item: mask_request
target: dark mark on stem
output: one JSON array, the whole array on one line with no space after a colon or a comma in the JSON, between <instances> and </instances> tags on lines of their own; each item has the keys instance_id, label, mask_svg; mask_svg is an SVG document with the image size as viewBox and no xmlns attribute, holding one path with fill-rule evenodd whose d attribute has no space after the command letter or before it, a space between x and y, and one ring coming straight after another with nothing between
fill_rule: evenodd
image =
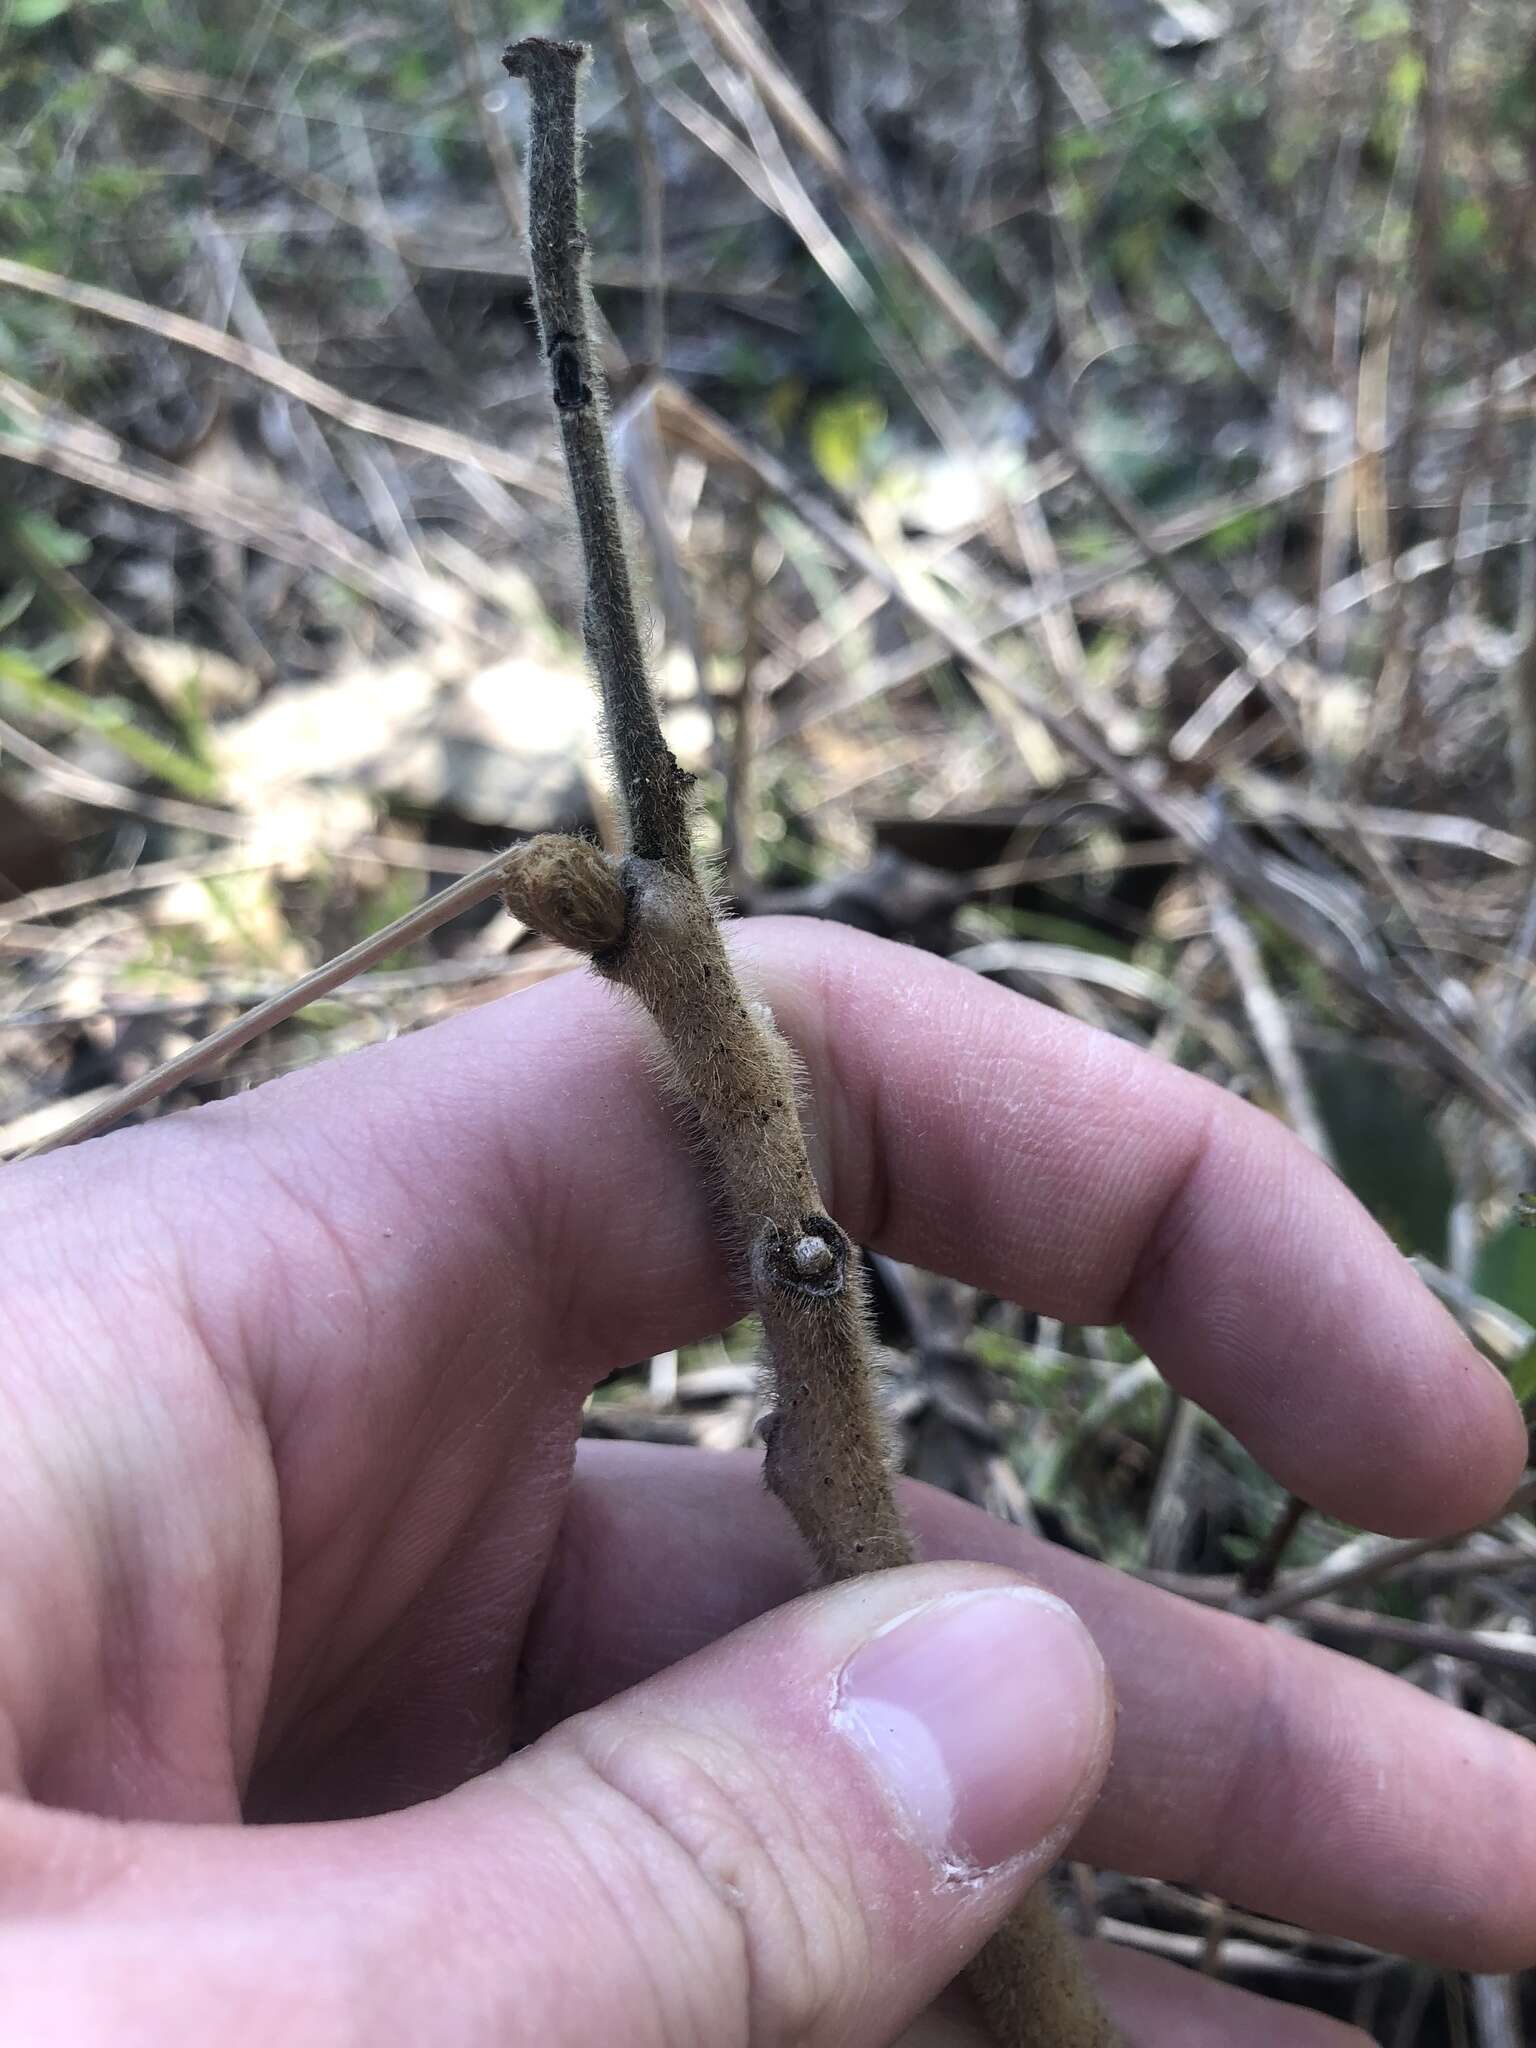
<instances>
[{"instance_id":1,"label":"dark mark on stem","mask_svg":"<svg viewBox=\"0 0 1536 2048\"><path fill-rule=\"evenodd\" d=\"M591 387L584 381L579 347L574 337L561 332L552 338L548 351L551 364L555 405L562 412L576 411L592 401Z\"/></svg>"}]
</instances>

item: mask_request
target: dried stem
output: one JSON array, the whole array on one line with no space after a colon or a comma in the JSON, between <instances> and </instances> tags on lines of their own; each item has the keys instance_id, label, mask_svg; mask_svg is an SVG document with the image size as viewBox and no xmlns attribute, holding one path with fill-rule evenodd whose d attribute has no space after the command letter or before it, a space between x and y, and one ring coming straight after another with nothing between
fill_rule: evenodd
<instances>
[{"instance_id":1,"label":"dried stem","mask_svg":"<svg viewBox=\"0 0 1536 2048\"><path fill-rule=\"evenodd\" d=\"M1279 1586L1259 1599L1240 1604L1236 1610L1255 1620L1266 1620L1294 1612L1305 1604L1331 1594L1377 1582L1389 1574L1443 1546L1443 1537L1402 1540L1363 1536L1343 1545L1318 1567L1289 1574ZM1536 1497L1536 1474L1528 1474L1492 1520L1500 1520L1527 1507Z\"/></svg>"},{"instance_id":2,"label":"dried stem","mask_svg":"<svg viewBox=\"0 0 1536 2048\"><path fill-rule=\"evenodd\" d=\"M792 1057L764 1011L745 997L733 973L711 902L692 860L689 783L664 741L648 676L605 435L601 379L590 344L585 240L579 222L577 87L584 46L533 37L510 47L503 61L530 88L530 242L537 308L587 569L586 631L628 825L629 853L617 864L587 841L554 836L530 842L508 859L507 903L545 935L588 952L598 973L635 994L655 1021L670 1058L678 1092L721 1187L729 1224L745 1256L775 1404L766 1463L767 1484L791 1512L825 1581L912 1562L914 1551L898 1511L874 1394L870 1338L857 1250L823 1208L798 1118ZM975 1963L971 1982L1002 2048L1111 2048L1115 2038L1098 2010L1069 1939L1037 1892Z\"/></svg>"},{"instance_id":3,"label":"dried stem","mask_svg":"<svg viewBox=\"0 0 1536 2048\"><path fill-rule=\"evenodd\" d=\"M1306 1503L1294 1495L1289 1495L1284 1507L1271 1526L1254 1557L1239 1575L1239 1590L1244 1598L1254 1600L1264 1597L1272 1590L1285 1555L1309 1511Z\"/></svg>"},{"instance_id":4,"label":"dried stem","mask_svg":"<svg viewBox=\"0 0 1536 2048\"><path fill-rule=\"evenodd\" d=\"M630 42L625 0L605 0L613 58L620 82L637 174L644 286L644 324L643 361L646 368L658 374L664 367L666 352L666 300L664 187L661 165L648 114L645 95Z\"/></svg>"},{"instance_id":5,"label":"dried stem","mask_svg":"<svg viewBox=\"0 0 1536 2048\"><path fill-rule=\"evenodd\" d=\"M520 242L526 233L522 194L515 152L500 122L488 104L479 69L480 60L479 25L474 16L472 0L449 0L449 10L459 54L464 90L471 105L512 236Z\"/></svg>"}]
</instances>

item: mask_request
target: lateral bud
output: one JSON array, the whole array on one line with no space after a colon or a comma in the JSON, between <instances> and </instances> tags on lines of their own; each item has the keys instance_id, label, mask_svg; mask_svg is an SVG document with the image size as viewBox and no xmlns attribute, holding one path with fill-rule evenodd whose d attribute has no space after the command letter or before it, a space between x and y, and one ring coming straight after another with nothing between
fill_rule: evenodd
<instances>
[{"instance_id":1,"label":"lateral bud","mask_svg":"<svg viewBox=\"0 0 1536 2048\"><path fill-rule=\"evenodd\" d=\"M809 1214L787 1228L773 1223L764 1225L752 1250L754 1277L757 1285L821 1300L840 1294L846 1282L849 1242L839 1226L823 1214Z\"/></svg>"},{"instance_id":2,"label":"lateral bud","mask_svg":"<svg viewBox=\"0 0 1536 2048\"><path fill-rule=\"evenodd\" d=\"M628 915L626 893L614 864L592 842L570 835L548 834L534 838L514 850L502 894L510 912L545 937L586 955L600 955L614 949L624 938Z\"/></svg>"}]
</instances>

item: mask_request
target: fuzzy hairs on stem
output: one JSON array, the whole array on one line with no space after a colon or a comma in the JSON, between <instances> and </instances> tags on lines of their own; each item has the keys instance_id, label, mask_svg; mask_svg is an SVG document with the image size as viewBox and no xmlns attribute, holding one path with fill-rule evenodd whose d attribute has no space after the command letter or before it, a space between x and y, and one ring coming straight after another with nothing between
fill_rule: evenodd
<instances>
[{"instance_id":1,"label":"fuzzy hairs on stem","mask_svg":"<svg viewBox=\"0 0 1536 2048\"><path fill-rule=\"evenodd\" d=\"M626 826L627 854L617 863L584 839L554 836L531 840L507 855L506 899L513 913L549 937L588 954L597 973L632 993L656 1023L678 1092L721 1190L730 1234L745 1252L774 1409L767 1431L766 1483L793 1517L825 1582L913 1562L914 1550L898 1508L876 1402L872 1346L858 1250L827 1212L813 1175L797 1109L792 1055L768 1018L743 995L692 851L690 779L666 746L652 689L605 432L606 388L591 338L586 238L580 223L579 75L587 53L582 45L534 36L509 47L502 62L530 91L528 234L537 314L586 568L586 646L598 683ZM999 2048L1117 2048L1071 1942L1038 1889L980 1954L968 1978Z\"/></svg>"}]
</instances>

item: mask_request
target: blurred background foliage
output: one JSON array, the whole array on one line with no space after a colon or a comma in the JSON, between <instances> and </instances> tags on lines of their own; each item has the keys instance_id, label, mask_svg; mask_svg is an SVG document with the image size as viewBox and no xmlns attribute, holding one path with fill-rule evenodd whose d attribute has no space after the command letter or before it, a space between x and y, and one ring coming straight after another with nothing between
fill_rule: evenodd
<instances>
[{"instance_id":1,"label":"blurred background foliage","mask_svg":"<svg viewBox=\"0 0 1536 2048\"><path fill-rule=\"evenodd\" d=\"M516 834L560 824L612 835L579 640L579 585L520 250L522 105L496 63L510 35L541 28L591 40L587 214L614 411L672 743L702 780L709 846L737 909L833 917L938 952L1205 1074L1281 1116L1348 1181L1525 1399L1536 1397L1536 1237L1513 1219L1535 1141L1532 956L1536 954L1536 436L1536 30L1517 0L985 0L664 0L361 12L339 0L0 0L0 1148L14 1155L340 948L373 935ZM1387 1552L1335 1599L1304 1575L1359 1558L1347 1531L1301 1516L1213 1422L1172 1398L1125 1332L1079 1329L878 1260L891 1412L910 1469L1198 1599L1291 1598L1288 1622L1528 1731L1536 1714L1536 1535L1523 1511L1424 1561ZM1384 2042L1511 2044L1530 2037L1527 1985L1448 1976L1103 1873L1092 1908L1126 1937L1356 2019ZM486 902L402 948L157 1105L172 1110L570 968ZM739 1446L755 1422L749 1331L624 1369L593 1398L590 1429Z\"/></svg>"}]
</instances>

